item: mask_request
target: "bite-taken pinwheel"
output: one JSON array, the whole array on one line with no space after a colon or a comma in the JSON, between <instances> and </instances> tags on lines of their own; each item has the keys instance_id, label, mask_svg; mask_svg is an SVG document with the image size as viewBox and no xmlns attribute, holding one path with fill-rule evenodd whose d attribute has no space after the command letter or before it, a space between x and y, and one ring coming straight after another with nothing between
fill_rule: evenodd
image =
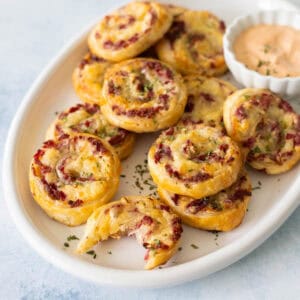
<instances>
[{"instance_id":1,"label":"bite-taken pinwheel","mask_svg":"<svg viewBox=\"0 0 300 300\"><path fill-rule=\"evenodd\" d=\"M88 218L95 208L109 201L116 191L119 183L120 167L120 162L118 156L110 145L105 141L91 135L85 134L78 134L56 140L49 140L43 143L42 147L34 154L30 167L29 176L30 188L34 199L49 216L58 221L67 225L74 226L85 223Z\"/></svg>"},{"instance_id":2,"label":"bite-taken pinwheel","mask_svg":"<svg viewBox=\"0 0 300 300\"><path fill-rule=\"evenodd\" d=\"M121 62L113 65L106 70L103 86L103 97L104 101L101 107L101 111L109 122L114 125L135 132L151 132L166 128L175 124L179 119L183 113L187 98L186 89L181 75L164 63L158 60L147 58L138 58Z\"/></svg>"},{"instance_id":3,"label":"bite-taken pinwheel","mask_svg":"<svg viewBox=\"0 0 300 300\"><path fill-rule=\"evenodd\" d=\"M89 35L88 42L89 47L92 53L108 60L117 62L134 57L138 55L158 41L164 35L171 25L172 20L172 16L163 5L155 2L132 2L106 16L96 25Z\"/></svg>"},{"instance_id":4,"label":"bite-taken pinwheel","mask_svg":"<svg viewBox=\"0 0 300 300\"><path fill-rule=\"evenodd\" d=\"M184 124L189 122L196 123L203 123L213 127L224 128L223 121L223 108L226 98L233 93L237 89L232 84L224 80L212 77L207 78L197 74L184 76L184 79L188 93L188 98L184 113L181 120Z\"/></svg>"},{"instance_id":5,"label":"bite-taken pinwheel","mask_svg":"<svg viewBox=\"0 0 300 300\"><path fill-rule=\"evenodd\" d=\"M290 170L300 159L300 117L293 109L288 102L282 99L277 95L268 90L262 89L247 88L237 91L227 98L224 105L224 122L228 135L241 144L248 152L247 161L253 168L264 171L269 174L278 174Z\"/></svg>"},{"instance_id":6,"label":"bite-taken pinwheel","mask_svg":"<svg viewBox=\"0 0 300 300\"><path fill-rule=\"evenodd\" d=\"M170 207L159 200L148 196L126 196L117 201L112 202L101 207L95 210L88 220L84 235L78 245L77 249L77 253L83 254L98 243L106 240L109 238L119 238L124 235L135 236L137 240L147 251L145 257L146 264L144 269L152 269L167 262L172 256L177 249L178 243L182 232L181 221L179 217L171 211Z\"/></svg>"},{"instance_id":7,"label":"bite-taken pinwheel","mask_svg":"<svg viewBox=\"0 0 300 300\"><path fill-rule=\"evenodd\" d=\"M148 155L148 165L150 173L155 183L162 188L171 192L196 198L200 198L212 195L228 187L235 182L241 169L242 163L242 155L239 147L233 140L218 129L200 124L190 124L186 126L179 125L163 131L159 137L150 148Z\"/></svg>"},{"instance_id":8,"label":"bite-taken pinwheel","mask_svg":"<svg viewBox=\"0 0 300 300\"><path fill-rule=\"evenodd\" d=\"M216 16L209 12L205 11L192 11L188 10L175 17L170 28L161 41L158 42L156 49L159 59L171 65L178 71L184 74L199 73L206 75L213 76L223 74L227 69L223 54L223 36L225 29L225 25L223 21L219 20Z\"/></svg>"},{"instance_id":9,"label":"bite-taken pinwheel","mask_svg":"<svg viewBox=\"0 0 300 300\"><path fill-rule=\"evenodd\" d=\"M78 104L69 108L58 115L56 119L51 125L47 132L46 139L58 139L67 134L86 133L94 135L106 141L114 148L120 159L126 159L132 152L135 140L135 134L124 129L116 127L110 124L104 117L99 106L95 104L90 104L86 103L84 104Z\"/></svg>"},{"instance_id":10,"label":"bite-taken pinwheel","mask_svg":"<svg viewBox=\"0 0 300 300\"><path fill-rule=\"evenodd\" d=\"M242 170L239 175L237 180L229 187L221 191L214 195L197 199L169 192L158 186L158 191L160 198L164 201L180 216L184 223L197 228L205 230L229 231L240 225L245 215L251 195L251 184L250 179L245 170Z\"/></svg>"},{"instance_id":11,"label":"bite-taken pinwheel","mask_svg":"<svg viewBox=\"0 0 300 300\"><path fill-rule=\"evenodd\" d=\"M105 70L112 64L104 59L92 54L89 52L83 58L75 69L72 76L72 80L75 92L81 100L88 103L101 105L102 100L102 88Z\"/></svg>"}]
</instances>

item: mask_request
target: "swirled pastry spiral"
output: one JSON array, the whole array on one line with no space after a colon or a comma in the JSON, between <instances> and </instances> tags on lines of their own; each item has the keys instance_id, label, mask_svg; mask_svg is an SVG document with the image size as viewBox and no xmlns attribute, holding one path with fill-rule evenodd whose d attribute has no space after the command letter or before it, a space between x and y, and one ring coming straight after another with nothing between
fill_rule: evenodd
<instances>
[{"instance_id":1,"label":"swirled pastry spiral","mask_svg":"<svg viewBox=\"0 0 300 300\"><path fill-rule=\"evenodd\" d=\"M250 178L244 169L239 175L237 181L227 188L214 195L198 199L193 198L177 194L171 193L159 187L158 188L159 197L166 202L181 218L183 222L193 227L205 230L230 231L241 224L247 209L248 203L251 197L251 187Z\"/></svg>"},{"instance_id":2,"label":"swirled pastry spiral","mask_svg":"<svg viewBox=\"0 0 300 300\"><path fill-rule=\"evenodd\" d=\"M209 78L201 76L196 74L192 74L184 77L184 78L188 93L188 98L184 113L181 119L183 123L191 122L194 123L204 123L211 126L216 127L224 128L223 123L223 106L226 98L237 89L230 83L226 81L216 78L211 77Z\"/></svg>"},{"instance_id":3,"label":"swirled pastry spiral","mask_svg":"<svg viewBox=\"0 0 300 300\"><path fill-rule=\"evenodd\" d=\"M188 126L176 126L164 131L154 143L151 147L148 154L148 164L150 173L155 183L162 188L177 194L189 196L195 198L200 198L215 194L220 191L228 187L235 182L242 165L242 158L240 148L230 137L226 136L218 129L200 124L191 124Z\"/></svg>"},{"instance_id":4,"label":"swirled pastry spiral","mask_svg":"<svg viewBox=\"0 0 300 300\"><path fill-rule=\"evenodd\" d=\"M292 108L289 103L282 99L277 95L268 90L249 88L240 90L228 97L224 105L224 123L228 134L235 140L248 150L247 161L253 168L263 170L269 174L278 174L289 170L300 160L300 117Z\"/></svg>"},{"instance_id":5,"label":"swirled pastry spiral","mask_svg":"<svg viewBox=\"0 0 300 300\"><path fill-rule=\"evenodd\" d=\"M160 61L154 59L144 58L138 58L112 65L106 72L103 87L103 96L104 102L101 108L102 112L110 123L116 126L135 132L147 132L156 131L174 125L179 119L183 113L186 102L186 89L181 75L174 71L167 65Z\"/></svg>"},{"instance_id":6,"label":"swirled pastry spiral","mask_svg":"<svg viewBox=\"0 0 300 300\"><path fill-rule=\"evenodd\" d=\"M47 140L42 146L34 155L30 168L29 176L31 192L35 200L48 215L54 219L67 225L74 226L79 225L86 222L93 210L111 199L118 187L120 171L120 163L116 153L108 143L94 136L86 134L80 134L57 140Z\"/></svg>"},{"instance_id":7,"label":"swirled pastry spiral","mask_svg":"<svg viewBox=\"0 0 300 300\"><path fill-rule=\"evenodd\" d=\"M90 53L87 53L75 69L72 76L73 85L76 93L81 100L88 103L97 104L101 104L102 96L102 88L104 75L106 68L112 64L104 59L96 56Z\"/></svg>"},{"instance_id":8,"label":"swirled pastry spiral","mask_svg":"<svg viewBox=\"0 0 300 300\"><path fill-rule=\"evenodd\" d=\"M161 38L170 27L172 20L172 16L163 5L153 2L132 2L104 17L95 27L90 34L88 40L89 47L92 53L108 60L117 62L134 57L138 55L155 43Z\"/></svg>"},{"instance_id":9,"label":"swirled pastry spiral","mask_svg":"<svg viewBox=\"0 0 300 300\"><path fill-rule=\"evenodd\" d=\"M172 66L178 71L184 74L196 73L200 73L211 76L223 74L227 69L223 54L223 34L225 30L225 23L209 12L205 11L190 11L188 10L175 17L171 27L162 40L157 44L156 49L159 58Z\"/></svg>"},{"instance_id":10,"label":"swirled pastry spiral","mask_svg":"<svg viewBox=\"0 0 300 300\"><path fill-rule=\"evenodd\" d=\"M127 131L127 130L113 126L105 119L98 105L85 103L86 104L78 104L59 114L55 121L52 124L47 132L46 139L57 139L66 134L82 133L86 133L94 135L106 141L114 148L120 159L124 159L130 155L133 149L135 138L135 134Z\"/></svg>"},{"instance_id":11,"label":"swirled pastry spiral","mask_svg":"<svg viewBox=\"0 0 300 300\"><path fill-rule=\"evenodd\" d=\"M84 253L99 242L112 238L119 238L123 235L134 235L139 243L147 249L145 257L146 262L145 269L152 269L168 261L177 249L178 242L182 233L181 220L171 211L169 206L158 200L150 197L136 196L127 196L122 198L118 201L112 202L97 209L90 217L87 222L85 233L80 242L77 248L77 253Z\"/></svg>"}]
</instances>

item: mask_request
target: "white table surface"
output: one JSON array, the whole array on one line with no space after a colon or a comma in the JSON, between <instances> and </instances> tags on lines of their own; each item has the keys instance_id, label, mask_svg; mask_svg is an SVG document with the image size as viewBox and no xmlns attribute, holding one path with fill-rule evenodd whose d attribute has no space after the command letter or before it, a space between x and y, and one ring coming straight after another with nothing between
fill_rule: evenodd
<instances>
[{"instance_id":1,"label":"white table surface","mask_svg":"<svg viewBox=\"0 0 300 300\"><path fill-rule=\"evenodd\" d=\"M245 258L224 270L199 280L176 287L152 290L130 290L101 287L78 279L57 269L38 256L29 246L18 232L9 215L0 188L0 299L133 299L266 299L300 299L300 208L298 208L283 226L261 246ZM109 7L111 1L97 0L53 0L49 1L29 0L0 0L0 150L0 166L2 170L3 148L8 128L15 111L26 91L43 68L48 62L69 39L84 26L99 15L97 6ZM300 5L300 0L292 0L296 4Z\"/></svg>"}]
</instances>

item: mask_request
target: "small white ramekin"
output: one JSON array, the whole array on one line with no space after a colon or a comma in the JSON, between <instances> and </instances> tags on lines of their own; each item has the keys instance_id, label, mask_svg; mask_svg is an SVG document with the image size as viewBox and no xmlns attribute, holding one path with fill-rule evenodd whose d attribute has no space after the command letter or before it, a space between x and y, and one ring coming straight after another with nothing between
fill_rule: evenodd
<instances>
[{"instance_id":1,"label":"small white ramekin","mask_svg":"<svg viewBox=\"0 0 300 300\"><path fill-rule=\"evenodd\" d=\"M271 90L274 92L286 97L291 98L300 95L300 77L291 77L279 78L271 76L263 75L253 70L248 69L245 65L236 59L233 49L233 43L239 34L246 29L254 25L261 24L269 24L286 25L300 30L300 12L284 11L270 11L262 11L244 16L239 17L233 21L227 29L224 38L224 54L226 62L235 79L245 87L266 88Z\"/></svg>"}]
</instances>

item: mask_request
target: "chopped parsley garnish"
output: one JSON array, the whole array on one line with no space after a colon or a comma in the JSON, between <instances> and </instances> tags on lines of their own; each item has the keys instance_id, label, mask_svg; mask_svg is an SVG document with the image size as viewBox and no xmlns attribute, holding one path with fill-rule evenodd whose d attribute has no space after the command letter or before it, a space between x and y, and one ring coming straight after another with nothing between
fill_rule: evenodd
<instances>
[{"instance_id":1,"label":"chopped parsley garnish","mask_svg":"<svg viewBox=\"0 0 300 300\"><path fill-rule=\"evenodd\" d=\"M253 149L252 148L252 152L255 153L261 153L262 152L260 148L257 146Z\"/></svg>"},{"instance_id":2,"label":"chopped parsley garnish","mask_svg":"<svg viewBox=\"0 0 300 300\"><path fill-rule=\"evenodd\" d=\"M78 240L80 239L75 235L71 235L67 237L67 241Z\"/></svg>"},{"instance_id":3,"label":"chopped parsley garnish","mask_svg":"<svg viewBox=\"0 0 300 300\"><path fill-rule=\"evenodd\" d=\"M65 242L64 245L64 247L69 247L69 243Z\"/></svg>"},{"instance_id":4,"label":"chopped parsley garnish","mask_svg":"<svg viewBox=\"0 0 300 300\"><path fill-rule=\"evenodd\" d=\"M263 66L264 65L269 65L270 63L271 62L260 60L259 59L257 66L259 68Z\"/></svg>"},{"instance_id":5,"label":"chopped parsley garnish","mask_svg":"<svg viewBox=\"0 0 300 300\"><path fill-rule=\"evenodd\" d=\"M271 49L271 46L267 44L265 45L264 46L264 51L263 49L264 53L268 53Z\"/></svg>"},{"instance_id":6,"label":"chopped parsley garnish","mask_svg":"<svg viewBox=\"0 0 300 300\"><path fill-rule=\"evenodd\" d=\"M193 244L189 245L194 249L199 249L199 247L197 245Z\"/></svg>"},{"instance_id":7,"label":"chopped parsley garnish","mask_svg":"<svg viewBox=\"0 0 300 300\"><path fill-rule=\"evenodd\" d=\"M218 201L216 200L218 199L211 199L210 202L212 208L217 211L222 211L223 209L223 208L220 202Z\"/></svg>"},{"instance_id":8,"label":"chopped parsley garnish","mask_svg":"<svg viewBox=\"0 0 300 300\"><path fill-rule=\"evenodd\" d=\"M111 255L112 253L112 251L108 251L107 253Z\"/></svg>"},{"instance_id":9,"label":"chopped parsley garnish","mask_svg":"<svg viewBox=\"0 0 300 300\"><path fill-rule=\"evenodd\" d=\"M97 255L94 250L89 250L91 251L87 251L86 254L93 256L93 260L94 259L98 256Z\"/></svg>"},{"instance_id":10,"label":"chopped parsley garnish","mask_svg":"<svg viewBox=\"0 0 300 300\"><path fill-rule=\"evenodd\" d=\"M144 92L148 92L152 90L153 89L153 85L150 83L145 83L144 86Z\"/></svg>"},{"instance_id":11,"label":"chopped parsley garnish","mask_svg":"<svg viewBox=\"0 0 300 300\"><path fill-rule=\"evenodd\" d=\"M271 152L271 148L270 145L267 145L265 149L266 149L266 152Z\"/></svg>"},{"instance_id":12,"label":"chopped parsley garnish","mask_svg":"<svg viewBox=\"0 0 300 300\"><path fill-rule=\"evenodd\" d=\"M252 190L252 191L257 190L262 188L259 186L255 186L257 187L253 187Z\"/></svg>"},{"instance_id":13,"label":"chopped parsley garnish","mask_svg":"<svg viewBox=\"0 0 300 300\"><path fill-rule=\"evenodd\" d=\"M154 239L154 243L158 246L160 246L161 242L159 239Z\"/></svg>"}]
</instances>

